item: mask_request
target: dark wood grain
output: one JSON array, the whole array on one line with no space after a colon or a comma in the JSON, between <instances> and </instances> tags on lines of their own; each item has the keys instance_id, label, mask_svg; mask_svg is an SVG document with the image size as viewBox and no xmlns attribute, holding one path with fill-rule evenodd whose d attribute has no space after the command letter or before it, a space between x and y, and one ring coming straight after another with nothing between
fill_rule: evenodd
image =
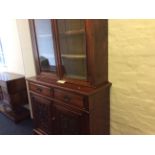
<instances>
[{"instance_id":1,"label":"dark wood grain","mask_svg":"<svg viewBox=\"0 0 155 155\"><path fill-rule=\"evenodd\" d=\"M57 89L55 89L54 92L54 98L55 98L62 101L67 103L68 104L74 105L80 107L80 108L84 108L84 96L73 93L67 92L68 91L64 91Z\"/></svg>"},{"instance_id":2,"label":"dark wood grain","mask_svg":"<svg viewBox=\"0 0 155 155\"><path fill-rule=\"evenodd\" d=\"M27 90L26 85L25 77L21 75L13 73L3 72L4 73L0 73L0 81L1 91L2 97L0 103L1 106L0 111L11 119L16 122L20 121L28 117L29 117L29 110L23 107L24 105L28 104Z\"/></svg>"},{"instance_id":3,"label":"dark wood grain","mask_svg":"<svg viewBox=\"0 0 155 155\"><path fill-rule=\"evenodd\" d=\"M65 19L61 20L52 19L51 22L53 36L53 40L55 52L56 69L57 71L55 74L53 73L46 72L40 69L37 50L37 43L36 43L33 21L30 22L30 27L32 27L32 38L34 46L34 57L36 61L36 67L38 71L37 76L33 77L27 79L29 86L29 91L31 98L35 126L33 130L34 134L55 134L66 135L75 134L79 135L84 134L110 134L110 100L109 94L111 83L108 82L108 20L88 19L82 21L84 25L79 22L82 20L73 20L69 22ZM73 38L79 35L83 35L84 37L82 45L86 45L86 47L78 47L74 44L69 45L70 48L77 47L77 49L82 49L86 48L86 79L71 78L65 75L65 66L63 66L62 49L66 55L68 44L63 39L67 37ZM58 83L58 79L64 80L66 82L63 84ZM79 69L78 66L74 66L74 72ZM72 43L71 38L68 43ZM71 25L68 24L71 22Z\"/></svg>"},{"instance_id":4,"label":"dark wood grain","mask_svg":"<svg viewBox=\"0 0 155 155\"><path fill-rule=\"evenodd\" d=\"M41 72L39 59L38 48L37 44L36 35L34 23L34 20L29 20L29 24L31 37L32 46L33 50L33 54L35 62L35 66L36 72L38 74L42 73Z\"/></svg>"},{"instance_id":5,"label":"dark wood grain","mask_svg":"<svg viewBox=\"0 0 155 155\"><path fill-rule=\"evenodd\" d=\"M103 84L104 83L108 82L108 20L86 20L85 23L86 23L86 27L87 49L87 53L88 69L88 78L91 84L95 86L98 86Z\"/></svg>"},{"instance_id":6,"label":"dark wood grain","mask_svg":"<svg viewBox=\"0 0 155 155\"><path fill-rule=\"evenodd\" d=\"M108 20L96 20L98 19L92 20L85 20L85 28L84 26L85 31L86 51L86 57L87 65L86 63L87 72L87 76L86 80L74 79L64 76L64 68L62 64L60 46L60 41L58 29L57 20L52 19L51 22L52 29L53 35L53 41L56 65L56 74L52 72L48 72L41 70L38 53L38 47L36 39L34 23L33 20L30 20L30 26L32 42L34 54L35 63L37 74L41 74L46 76L46 78L61 79L65 80L71 83L88 86L92 85L93 86L98 86L103 84L104 83L108 82Z\"/></svg>"},{"instance_id":7,"label":"dark wood grain","mask_svg":"<svg viewBox=\"0 0 155 155\"><path fill-rule=\"evenodd\" d=\"M101 134L107 135L110 134L110 98L109 93L111 84L104 86L98 93L96 93L90 97L89 98L89 105L90 115L89 121L90 119L90 134L100 135Z\"/></svg>"},{"instance_id":8,"label":"dark wood grain","mask_svg":"<svg viewBox=\"0 0 155 155\"><path fill-rule=\"evenodd\" d=\"M36 84L32 83L29 83L29 89L37 93L47 96L52 97L53 95L53 89L52 88L41 85Z\"/></svg>"},{"instance_id":9,"label":"dark wood grain","mask_svg":"<svg viewBox=\"0 0 155 155\"><path fill-rule=\"evenodd\" d=\"M53 31L54 41L54 45L56 52L55 51L57 58L56 56L57 60L56 58L57 66L57 71L59 79L62 79L63 75L62 65L61 58L60 49L59 38L57 25L57 21L53 19L52 21Z\"/></svg>"},{"instance_id":10,"label":"dark wood grain","mask_svg":"<svg viewBox=\"0 0 155 155\"><path fill-rule=\"evenodd\" d=\"M40 97L35 95L31 95L32 106L33 112L33 117L34 125L37 132L39 128L41 130L39 131L44 131L44 134L52 134L52 122L51 107L52 105L50 100L43 98ZM35 133L35 130L34 131Z\"/></svg>"},{"instance_id":11,"label":"dark wood grain","mask_svg":"<svg viewBox=\"0 0 155 155\"><path fill-rule=\"evenodd\" d=\"M71 110L67 107L65 107L56 103L54 103L53 108L53 114L55 119L54 122L53 126L54 130L53 129L53 134L60 135L76 135L87 134L89 133L88 120L89 115L83 112L84 111L79 111L79 112Z\"/></svg>"}]
</instances>

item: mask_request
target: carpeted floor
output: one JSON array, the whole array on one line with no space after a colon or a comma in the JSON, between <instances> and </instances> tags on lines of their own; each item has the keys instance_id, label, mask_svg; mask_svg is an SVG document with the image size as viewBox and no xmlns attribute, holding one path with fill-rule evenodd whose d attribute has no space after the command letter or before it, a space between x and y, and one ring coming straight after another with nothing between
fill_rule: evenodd
<instances>
[{"instance_id":1,"label":"carpeted floor","mask_svg":"<svg viewBox=\"0 0 155 155\"><path fill-rule=\"evenodd\" d=\"M2 114L0 112L0 135L32 135L33 124L31 119L30 118L22 121L17 124L16 124L12 121Z\"/></svg>"}]
</instances>

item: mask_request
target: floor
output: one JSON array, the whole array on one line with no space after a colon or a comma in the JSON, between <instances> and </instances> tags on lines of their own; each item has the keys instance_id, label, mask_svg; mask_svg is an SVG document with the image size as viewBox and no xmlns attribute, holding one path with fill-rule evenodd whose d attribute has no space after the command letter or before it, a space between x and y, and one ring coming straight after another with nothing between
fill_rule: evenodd
<instances>
[{"instance_id":1,"label":"floor","mask_svg":"<svg viewBox=\"0 0 155 155\"><path fill-rule=\"evenodd\" d=\"M25 120L24 120L17 124L12 121L5 116L1 113L0 114L0 135L32 135L33 124L31 119L29 118Z\"/></svg>"}]
</instances>

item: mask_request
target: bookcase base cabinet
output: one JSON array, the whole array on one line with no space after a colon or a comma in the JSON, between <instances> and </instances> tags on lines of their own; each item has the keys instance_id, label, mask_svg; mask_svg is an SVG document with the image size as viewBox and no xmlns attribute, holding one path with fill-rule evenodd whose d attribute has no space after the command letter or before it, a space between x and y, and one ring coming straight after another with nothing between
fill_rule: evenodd
<instances>
[{"instance_id":1,"label":"bookcase base cabinet","mask_svg":"<svg viewBox=\"0 0 155 155\"><path fill-rule=\"evenodd\" d=\"M53 86L49 85L50 86L39 84L41 83L34 83L32 80L28 82L29 84L29 90L31 98L32 107L33 113L34 127L33 134L66 135L76 135L99 134L110 134L110 121L109 98L109 94L110 82L101 87L96 89L92 88L87 92L81 86L81 91L78 92L77 89L70 89L70 90L66 87L62 87L57 88L57 85ZM46 93L45 96L45 90L49 90L50 94ZM43 88L40 91L39 88ZM36 86L36 89L33 87Z\"/></svg>"}]
</instances>

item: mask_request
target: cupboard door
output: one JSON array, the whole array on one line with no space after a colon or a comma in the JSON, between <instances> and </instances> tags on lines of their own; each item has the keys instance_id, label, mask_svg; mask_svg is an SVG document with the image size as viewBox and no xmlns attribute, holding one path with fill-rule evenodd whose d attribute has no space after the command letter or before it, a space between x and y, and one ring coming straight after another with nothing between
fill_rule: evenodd
<instances>
[{"instance_id":1,"label":"cupboard door","mask_svg":"<svg viewBox=\"0 0 155 155\"><path fill-rule=\"evenodd\" d=\"M34 21L35 33L37 44L38 55L39 59L40 67L41 71L54 72L56 71L56 67L54 51L54 45L53 40L52 27L51 20L49 19L35 19Z\"/></svg>"},{"instance_id":2,"label":"cupboard door","mask_svg":"<svg viewBox=\"0 0 155 155\"><path fill-rule=\"evenodd\" d=\"M61 135L73 135L88 134L87 128L89 127L87 125L88 123L87 115L83 114L83 112L80 112L72 111L65 107L54 103L53 108L54 123L53 128L54 126L53 130L54 134Z\"/></svg>"},{"instance_id":3,"label":"cupboard door","mask_svg":"<svg viewBox=\"0 0 155 155\"><path fill-rule=\"evenodd\" d=\"M34 125L36 130L40 130L47 134L52 134L52 118L51 111L52 105L51 101L48 100L41 97L35 95L31 95L32 108L33 112Z\"/></svg>"},{"instance_id":4,"label":"cupboard door","mask_svg":"<svg viewBox=\"0 0 155 155\"><path fill-rule=\"evenodd\" d=\"M74 19L64 19L66 20L59 19L61 20L57 20L58 31L60 48L61 58L62 63L63 67L63 72L64 76L69 78L85 80L87 79L86 52L86 44L85 29L85 25L84 20Z\"/></svg>"}]
</instances>

